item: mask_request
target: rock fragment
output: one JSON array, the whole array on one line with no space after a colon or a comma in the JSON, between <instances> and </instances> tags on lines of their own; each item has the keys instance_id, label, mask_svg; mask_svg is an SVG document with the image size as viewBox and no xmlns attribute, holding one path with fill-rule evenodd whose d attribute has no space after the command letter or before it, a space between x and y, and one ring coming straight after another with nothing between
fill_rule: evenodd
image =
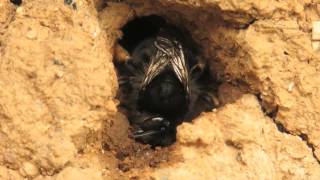
<instances>
[{"instance_id":1,"label":"rock fragment","mask_svg":"<svg viewBox=\"0 0 320 180\"><path fill-rule=\"evenodd\" d=\"M33 163L29 162L24 162L22 165L21 171L22 171L21 173L29 177L34 177L39 174L39 170L38 169Z\"/></svg>"},{"instance_id":2,"label":"rock fragment","mask_svg":"<svg viewBox=\"0 0 320 180\"><path fill-rule=\"evenodd\" d=\"M320 49L320 21L315 21L314 23L313 21L312 32L312 46L314 50L319 51Z\"/></svg>"}]
</instances>

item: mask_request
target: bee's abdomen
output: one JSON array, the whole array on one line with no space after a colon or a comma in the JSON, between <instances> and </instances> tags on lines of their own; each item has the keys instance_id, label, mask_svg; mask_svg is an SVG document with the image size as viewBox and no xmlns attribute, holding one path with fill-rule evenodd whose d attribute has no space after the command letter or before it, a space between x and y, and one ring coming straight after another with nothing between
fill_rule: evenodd
<instances>
[{"instance_id":1,"label":"bee's abdomen","mask_svg":"<svg viewBox=\"0 0 320 180\"><path fill-rule=\"evenodd\" d=\"M169 117L174 116L178 116L184 113L187 109L187 104L186 93L181 83L172 71L165 71L160 74L148 85L144 91L140 92L139 99L139 104L141 108L150 112Z\"/></svg>"}]
</instances>

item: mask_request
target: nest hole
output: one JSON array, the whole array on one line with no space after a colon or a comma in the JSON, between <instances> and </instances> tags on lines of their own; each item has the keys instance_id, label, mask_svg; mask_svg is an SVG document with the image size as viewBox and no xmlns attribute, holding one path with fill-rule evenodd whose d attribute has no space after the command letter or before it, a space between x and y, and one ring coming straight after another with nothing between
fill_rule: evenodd
<instances>
[{"instance_id":1,"label":"nest hole","mask_svg":"<svg viewBox=\"0 0 320 180\"><path fill-rule=\"evenodd\" d=\"M10 2L17 6L20 6L22 4L22 0L10 0Z\"/></svg>"},{"instance_id":2,"label":"nest hole","mask_svg":"<svg viewBox=\"0 0 320 180\"><path fill-rule=\"evenodd\" d=\"M121 29L123 33L123 37L119 40L119 44L123 47L130 53L136 48L139 43L145 39L149 38L156 35L159 31L161 27L164 27L166 23L165 19L159 16L155 15L150 15L152 16L148 16L140 17L130 21Z\"/></svg>"},{"instance_id":3,"label":"nest hole","mask_svg":"<svg viewBox=\"0 0 320 180\"><path fill-rule=\"evenodd\" d=\"M254 74L249 71L245 63L236 57L240 54L244 59L241 45L236 43L234 39L227 37L234 31L241 29L239 24L231 21L227 21L222 18L222 13L218 8L212 18L209 11L203 11L203 9L192 9L175 5L167 9L165 13L157 10L158 8L149 9L148 12L141 12L137 13L138 17L128 21L121 29L123 36L118 41L119 46L116 47L114 63L118 74L119 83L121 86L121 75L128 73L121 67L124 63L129 62L135 49L141 42L158 34L162 27L170 27L178 31L184 45L188 47L193 60L193 64L200 63L199 59L207 65L202 76L198 79L203 84L208 84L212 87L211 92L214 98L211 98L214 108L220 108L225 104L233 102L239 98L245 93L257 94L260 91L253 84L258 81ZM109 135L110 139L105 139L106 146L105 150L116 150L116 157L119 161L119 169L125 172L132 168L157 167L159 163L168 161L173 162L178 162L180 157L172 157L170 151L176 147L171 145L175 140L159 148L156 142L151 142L151 146L130 141L129 146L124 146L122 142L113 141L115 134L119 134L119 129L115 123L114 127L108 127L105 128ZM134 110L127 106L125 101L138 104L137 99L131 100L123 97L136 88L128 87L124 88L120 86L117 97L120 101L119 112L127 117L114 119L126 119L130 120L130 113ZM188 118L182 118L182 122L190 122L202 112L212 110L213 107L202 108ZM208 20L199 19L198 15L208 15ZM136 125L131 122L130 129L134 130ZM109 147L119 143L117 148ZM100 9L108 8L107 3ZM183 16L187 11L191 16ZM276 116L276 112L269 116ZM175 138L176 131L172 132ZM134 12L134 6L130 6ZM138 7L142 4L135 4ZM215 38L207 40L213 36ZM182 123L178 121L177 125ZM126 4L125 2L118 4ZM203 98L205 102L207 98ZM228 33L223 32L228 30ZM230 72L234 70L237 72ZM200 25L205 24L205 26Z\"/></svg>"},{"instance_id":4,"label":"nest hole","mask_svg":"<svg viewBox=\"0 0 320 180\"><path fill-rule=\"evenodd\" d=\"M118 72L120 88L119 87L118 98L120 101L120 108L128 118L132 128L132 136L138 141L145 144L149 144L153 147L160 146L168 146L174 143L176 139L176 127L183 122L190 122L202 112L211 110L219 105L216 94L220 82L213 78L207 65L197 59L200 53L199 47L191 37L190 33L183 27L169 23L164 17L153 15L135 18L122 27L123 36L119 41L120 46L130 57L120 61L118 56L114 61ZM163 58L168 58L168 64L146 84L145 89L141 88L143 84L152 74L148 74L149 66L152 66L152 57L158 62ZM164 49L164 55L158 58L157 54L163 50L156 45L159 41L158 37L165 37L174 44L163 44ZM174 66L179 61L184 61L185 66ZM174 49L172 56L165 53ZM180 68L181 71L177 73L176 68ZM179 51L178 45L183 48ZM183 55L178 54L183 51ZM185 72L186 77L182 76Z\"/></svg>"}]
</instances>

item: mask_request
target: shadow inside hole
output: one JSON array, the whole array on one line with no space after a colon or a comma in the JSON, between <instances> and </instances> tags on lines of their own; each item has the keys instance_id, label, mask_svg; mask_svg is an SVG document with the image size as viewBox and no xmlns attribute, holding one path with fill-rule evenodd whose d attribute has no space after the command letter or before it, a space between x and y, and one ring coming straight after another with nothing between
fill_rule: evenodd
<instances>
[{"instance_id":1,"label":"shadow inside hole","mask_svg":"<svg viewBox=\"0 0 320 180\"><path fill-rule=\"evenodd\" d=\"M165 26L166 25L166 21L162 17L154 15L150 15L152 16L141 17L134 20L130 21L122 28L123 36L119 42L119 44L125 48L129 53L133 53L132 52L137 45L142 41L146 39L154 36L159 32L160 28Z\"/></svg>"},{"instance_id":2,"label":"shadow inside hole","mask_svg":"<svg viewBox=\"0 0 320 180\"><path fill-rule=\"evenodd\" d=\"M192 39L190 33L182 27L177 27L167 22L164 18L154 15L137 18L127 23L122 29L124 35L118 43L130 53L131 58L125 62L114 60L118 72L120 89L119 87L118 98L120 101L120 109L124 111L128 118L132 127L134 138L140 142L154 146L167 146L173 144L176 139L176 127L184 121L189 122L196 117L203 111L208 111L218 106L216 95L219 83L212 78L208 66L199 62L197 58L200 54L196 44ZM146 86L143 90L140 85L144 82L147 70L151 63L151 59L156 57L159 51L167 52L175 48L175 52L179 52L178 45L164 46L165 51L154 44L160 34L173 42L176 41L183 47L183 55L175 54L168 56L169 62ZM186 74L188 78L182 79L174 69L174 62L184 58L186 63L185 68L179 67ZM159 61L162 57L155 60ZM185 89L188 85L189 90Z\"/></svg>"},{"instance_id":3,"label":"shadow inside hole","mask_svg":"<svg viewBox=\"0 0 320 180\"><path fill-rule=\"evenodd\" d=\"M10 0L10 2L18 6L20 6L22 4L22 0Z\"/></svg>"}]
</instances>

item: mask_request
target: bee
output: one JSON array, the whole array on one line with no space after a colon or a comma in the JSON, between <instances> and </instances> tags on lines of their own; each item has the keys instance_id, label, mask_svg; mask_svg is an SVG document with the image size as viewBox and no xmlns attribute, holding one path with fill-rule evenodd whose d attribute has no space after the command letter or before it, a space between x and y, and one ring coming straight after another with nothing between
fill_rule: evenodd
<instances>
[{"instance_id":1,"label":"bee","mask_svg":"<svg viewBox=\"0 0 320 180\"><path fill-rule=\"evenodd\" d=\"M116 65L120 76L119 80L120 92L119 98L122 106L128 111L128 118L133 128L133 138L140 142L154 146L167 146L175 142L176 138L176 127L184 121L189 121L198 115L203 111L209 110L216 106L214 94L208 91L209 83L204 80L211 76L205 73L209 72L202 64L196 61L190 49L177 32L169 28L164 28L153 37L149 37L138 44L134 49L129 60L120 62Z\"/></svg>"}]
</instances>

